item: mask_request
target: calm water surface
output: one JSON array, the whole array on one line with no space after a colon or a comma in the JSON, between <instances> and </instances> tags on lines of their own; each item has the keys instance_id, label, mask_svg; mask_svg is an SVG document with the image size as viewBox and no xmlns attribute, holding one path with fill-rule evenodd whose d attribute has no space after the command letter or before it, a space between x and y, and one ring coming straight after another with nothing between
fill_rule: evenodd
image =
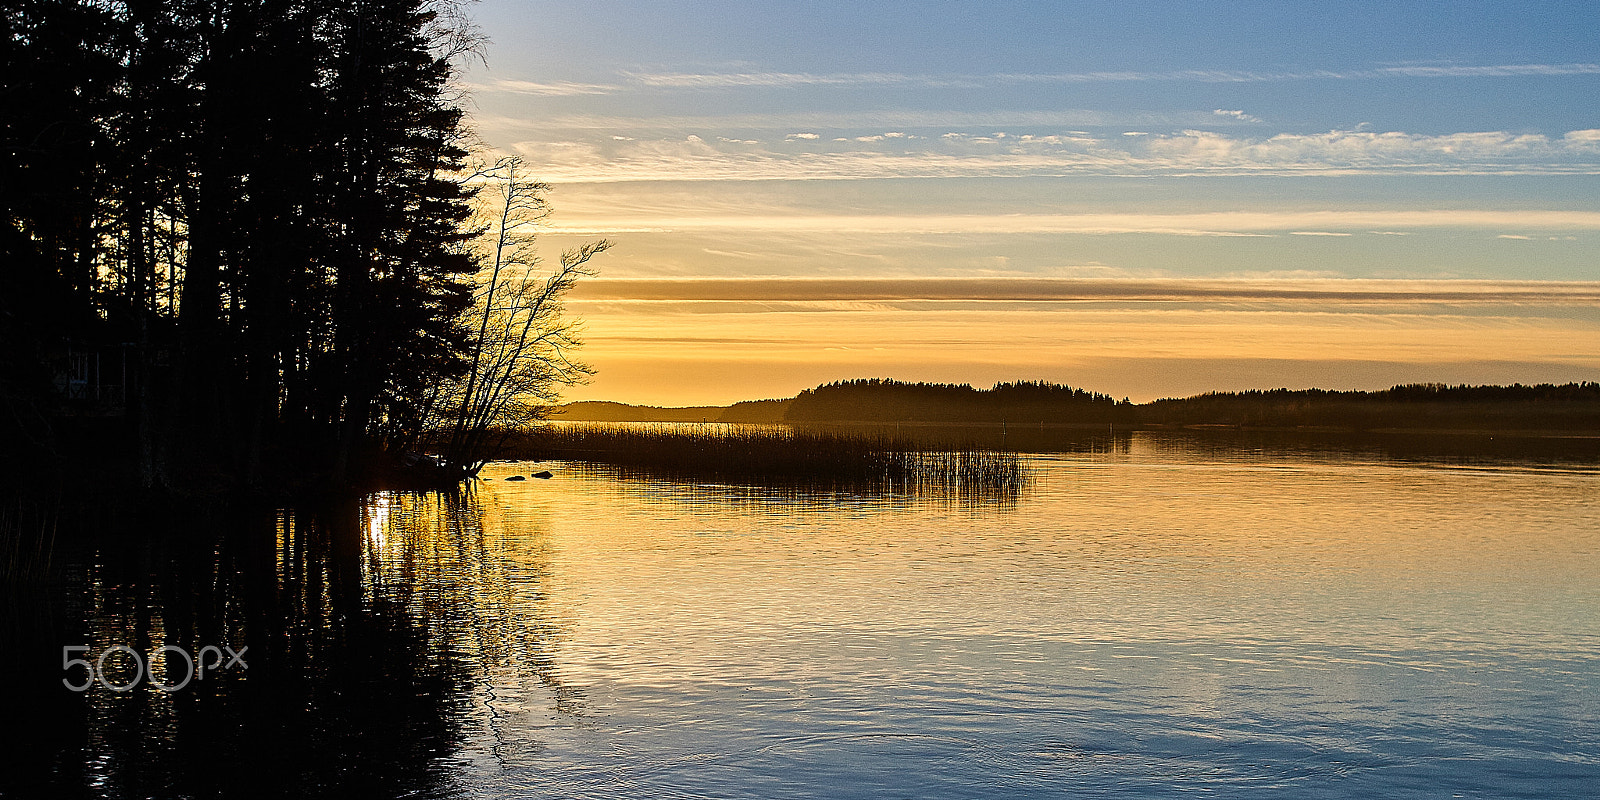
<instances>
[{"instance_id":1,"label":"calm water surface","mask_svg":"<svg viewBox=\"0 0 1600 800\"><path fill-rule=\"evenodd\" d=\"M382 494L350 508L280 515L262 525L267 546L198 556L204 606L188 609L174 569L122 581L89 558L79 593L50 610L52 633L103 648L142 628L141 651L161 642L231 636L261 655L248 672L170 695L153 690L75 694L83 722L63 735L54 775L111 795L221 793L238 770L302 793L493 797L1169 797L1594 797L1600 773L1600 473L1582 468L1456 467L1335 456L1226 453L1139 434L1114 452L1033 456L1037 485L1016 502L813 494L624 478L572 464L494 464L469 497ZM555 480L504 481L551 467Z\"/></svg>"}]
</instances>

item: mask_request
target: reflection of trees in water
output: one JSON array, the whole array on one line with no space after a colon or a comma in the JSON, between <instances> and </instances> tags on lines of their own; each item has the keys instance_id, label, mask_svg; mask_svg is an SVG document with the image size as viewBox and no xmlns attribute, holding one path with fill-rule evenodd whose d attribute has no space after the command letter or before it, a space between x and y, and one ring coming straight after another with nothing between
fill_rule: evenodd
<instances>
[{"instance_id":1,"label":"reflection of trees in water","mask_svg":"<svg viewBox=\"0 0 1600 800\"><path fill-rule=\"evenodd\" d=\"M1304 459L1370 461L1423 465L1593 469L1600 464L1600 437L1514 435L1482 433L1433 433L1421 431L1370 432L1363 433L1284 430L1215 429L1146 431L1135 433L1137 450L1219 460L1250 459Z\"/></svg>"},{"instance_id":2,"label":"reflection of trees in water","mask_svg":"<svg viewBox=\"0 0 1600 800\"><path fill-rule=\"evenodd\" d=\"M515 541L491 541L483 507L473 495L390 493L372 496L363 508L366 556L370 569L369 591L404 591L412 614L427 633L432 651L458 654L478 670L471 702L481 707L487 721L490 751L497 756L510 745L506 731L516 729L519 717L544 714L545 704L530 702L524 689L531 679L548 693L557 713L577 717L585 710L582 690L561 683L556 650L567 634L549 607L550 564L542 533L523 519L513 533Z\"/></svg>"},{"instance_id":3,"label":"reflection of trees in water","mask_svg":"<svg viewBox=\"0 0 1600 800\"><path fill-rule=\"evenodd\" d=\"M464 693L471 680L468 665L430 650L428 638L410 613L404 591L364 592L357 507L346 503L298 513L175 517L154 521L167 530L138 532L127 538L143 540L101 549L85 577L91 654L121 643L147 654L168 643L195 654L208 644L244 649L247 668L216 673L170 694L146 686L121 694L94 685L84 696L86 741L82 754L85 781L112 794L230 795L242 792L294 795L346 794L382 795L450 793L449 777L441 759L456 749ZM181 681L186 668L175 655L155 671L169 683Z\"/></svg>"},{"instance_id":4,"label":"reflection of trees in water","mask_svg":"<svg viewBox=\"0 0 1600 800\"><path fill-rule=\"evenodd\" d=\"M473 499L431 495L385 495L294 512L225 513L187 510L147 515L140 523L99 530L45 601L5 608L5 644L26 655L5 669L8 685L29 696L14 704L0 793L123 796L442 796L458 794L449 760L462 750L490 686L513 685L519 676L535 676L567 714L581 711L582 696L561 686L554 665L559 626L544 614L543 562L516 565L530 574L514 576L485 540L481 510ZM112 645L127 645L146 657L168 644L195 654L208 644L243 649L248 668L212 673L171 694L146 681L131 691L114 692L96 684L80 695L61 686L62 676L81 682L82 670L61 671L61 646L87 644L91 662ZM165 684L179 683L187 670L181 657L152 658L151 675ZM133 676L129 660L119 654L106 661L114 684Z\"/></svg>"}]
</instances>

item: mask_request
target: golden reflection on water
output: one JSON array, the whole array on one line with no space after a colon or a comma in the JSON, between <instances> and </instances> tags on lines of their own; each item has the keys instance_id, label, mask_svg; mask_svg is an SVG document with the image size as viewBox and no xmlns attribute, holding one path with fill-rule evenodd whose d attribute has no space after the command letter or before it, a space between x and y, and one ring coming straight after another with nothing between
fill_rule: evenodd
<instances>
[{"instance_id":1,"label":"golden reflection on water","mask_svg":"<svg viewBox=\"0 0 1600 800\"><path fill-rule=\"evenodd\" d=\"M517 530L509 531L486 520L492 515L476 497L435 493L381 493L370 497L362 507L368 592L404 591L412 614L428 626L434 649L477 665L490 692L476 699L495 720L522 707L493 695L493 686L510 686L531 677L551 693L554 710L560 714L582 714L583 694L563 684L556 670L556 652L568 635L544 583L548 578L548 554L541 542L546 534L535 518L525 519Z\"/></svg>"},{"instance_id":2,"label":"golden reflection on water","mask_svg":"<svg viewBox=\"0 0 1600 800\"><path fill-rule=\"evenodd\" d=\"M1588 690L1600 624L1592 577L1600 567L1600 474L1585 470L1445 467L1351 458L1203 454L1171 440L1133 435L1126 447L1032 457L1038 480L1015 504L976 506L937 498L814 492L642 479L570 463L492 464L467 497L392 495L367 509L369 520L388 514L384 536L369 538L374 581L441 587L459 607L416 606L426 618L465 622L461 652L486 665L475 700L486 722L466 739L460 768L467 784L497 786L514 779L517 795L612 796L623 787L709 787L763 763L805 786L839 779L841 764L957 757L973 780L992 780L973 752L995 752L1006 774L1030 770L1046 789L1079 785L1083 754L1119 736L1179 737L1165 756L1131 743L1090 778L1176 769L1214 776L1218 757L1205 748L1226 740L1241 753L1310 748L1337 754L1328 774L1375 774L1371 742L1389 730L1416 730L1423 750L1460 734L1449 725L1514 727L1530 743L1560 741L1566 697ZM545 468L554 479L507 482ZM1270 760L1227 769L1275 771ZM623 782L588 784L597 769Z\"/></svg>"},{"instance_id":3,"label":"golden reflection on water","mask_svg":"<svg viewBox=\"0 0 1600 800\"><path fill-rule=\"evenodd\" d=\"M485 540L512 559L537 554L541 585L574 628L560 670L581 683L603 677L650 681L685 679L752 656L751 648L798 631L855 627L950 634L964 631L1116 640L1299 636L1314 628L1323 640L1401 647L1413 636L1476 636L1487 627L1554 646L1589 642L1597 627L1528 624L1592 605L1589 580L1600 535L1594 475L1424 468L1356 461L1176 461L1137 441L1131 452L1039 459L1040 484L1014 508L966 508L908 498L799 497L722 487L621 479L563 464L555 481L480 483ZM485 474L492 479L532 470L522 465L493 465Z\"/></svg>"},{"instance_id":4,"label":"golden reflection on water","mask_svg":"<svg viewBox=\"0 0 1600 800\"><path fill-rule=\"evenodd\" d=\"M171 695L152 689L85 692L81 774L99 793L204 793L249 761L263 785L334 792L378 779L390 794L559 797L761 793L761 787L857 787L857 792L971 796L973 786L1007 786L1018 797L1088 786L1311 787L1303 781L1350 780L1348 797L1383 791L1388 769L1422 769L1428 786L1450 783L1440 758L1481 765L1459 781L1526 793L1515 764L1567 763L1578 784L1589 768L1600 634L1600 473L1591 468L1407 463L1372 456L1219 451L1181 439L1134 434L1080 452L1031 455L1036 481L1013 502L652 480L570 463L494 464L463 494L382 493L354 502L253 517L185 520L172 540L110 539L82 569L84 640L94 654L121 643L148 655L165 643L251 645L251 668ZM505 481L548 468L554 479Z\"/></svg>"}]
</instances>

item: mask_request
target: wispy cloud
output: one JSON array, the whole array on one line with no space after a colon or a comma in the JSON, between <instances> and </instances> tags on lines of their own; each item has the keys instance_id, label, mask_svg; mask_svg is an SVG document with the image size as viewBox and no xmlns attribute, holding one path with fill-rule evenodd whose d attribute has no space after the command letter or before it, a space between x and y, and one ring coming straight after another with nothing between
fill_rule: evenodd
<instances>
[{"instance_id":1,"label":"wispy cloud","mask_svg":"<svg viewBox=\"0 0 1600 800\"><path fill-rule=\"evenodd\" d=\"M1181 214L1094 213L1078 214L987 214L961 215L903 214L856 215L803 213L767 214L718 214L701 217L638 215L608 219L597 214L553 222L548 229L554 233L603 233L626 230L809 233L918 234L967 233L1000 234L1052 233L1102 234L1151 234L1189 236L1269 236L1277 232L1306 236L1349 236L1380 224L1415 229L1481 229L1600 230L1600 212L1549 210L1379 210L1359 211L1220 212Z\"/></svg>"},{"instance_id":2,"label":"wispy cloud","mask_svg":"<svg viewBox=\"0 0 1600 800\"><path fill-rule=\"evenodd\" d=\"M959 75L909 74L892 72L837 73L752 72L720 73L664 72L624 72L619 76L624 83L653 89L687 89L782 88L815 86L862 87L908 85L943 87L980 87L1011 83L1112 83L1145 82L1243 83L1319 80L1358 80L1387 77L1436 78L1553 77L1600 74L1600 63L1464 65L1401 65L1349 70L1252 71L1230 70L1107 71L1055 73L1004 73Z\"/></svg>"},{"instance_id":3,"label":"wispy cloud","mask_svg":"<svg viewBox=\"0 0 1600 800\"><path fill-rule=\"evenodd\" d=\"M471 84L468 88L478 92L544 96L592 95L642 91L690 91L819 87L863 87L981 88L1014 84L1045 83L1072 84L1172 82L1209 83L1249 83L1324 80L1342 81L1400 77L1424 79L1585 76L1600 74L1600 63L1570 63L1566 64L1445 65L1400 65L1351 70L1259 71L1220 70L1126 71L1102 71L1059 73L1006 73L961 75L909 74L894 72L825 73L767 72L663 72L623 71L611 83L553 82L507 79ZM1239 114L1243 112L1219 110L1217 114Z\"/></svg>"},{"instance_id":4,"label":"wispy cloud","mask_svg":"<svg viewBox=\"0 0 1600 800\"><path fill-rule=\"evenodd\" d=\"M1386 67L1371 71L1376 74L1428 78L1501 77L1593 75L1600 74L1600 64L1586 63L1566 64L1529 64L1486 66L1456 65L1411 65Z\"/></svg>"},{"instance_id":5,"label":"wispy cloud","mask_svg":"<svg viewBox=\"0 0 1600 800\"><path fill-rule=\"evenodd\" d=\"M566 82L538 82L522 80L500 79L485 83L472 83L465 87L474 92L499 93L539 96L571 96L611 94L623 90L621 85Z\"/></svg>"},{"instance_id":6,"label":"wispy cloud","mask_svg":"<svg viewBox=\"0 0 1600 800\"><path fill-rule=\"evenodd\" d=\"M589 280L573 291L574 299L593 300L792 302L853 302L927 300L950 301L1034 301L1057 302L1090 301L1332 301L1354 303L1546 304L1551 305L1592 304L1600 300L1600 282L1156 279L1132 280L1005 278L976 279L723 279Z\"/></svg>"},{"instance_id":7,"label":"wispy cloud","mask_svg":"<svg viewBox=\"0 0 1600 800\"><path fill-rule=\"evenodd\" d=\"M1194 128L1167 134L1125 135L1021 134L998 130L897 136L815 128L771 133L764 139L732 132L650 137L631 129L557 140L525 139L512 148L542 165L542 178L563 182L598 182L628 180L801 180L920 177L1009 177L1091 175L1268 175L1409 174L1506 175L1600 174L1600 131L1573 131L1561 136L1494 131L1430 135L1352 130L1248 138Z\"/></svg>"},{"instance_id":8,"label":"wispy cloud","mask_svg":"<svg viewBox=\"0 0 1600 800\"><path fill-rule=\"evenodd\" d=\"M630 83L643 87L681 89L718 89L752 87L779 88L805 86L862 86L925 83L939 80L928 76L915 77L896 73L848 73L824 74L769 72L713 73L665 73L625 72L621 76Z\"/></svg>"},{"instance_id":9,"label":"wispy cloud","mask_svg":"<svg viewBox=\"0 0 1600 800\"><path fill-rule=\"evenodd\" d=\"M1111 127L1161 129L1181 129L1216 124L1218 120L1210 111L1149 112L1078 109L984 111L883 109L851 111L780 111L757 113L631 116L593 113L566 113L531 116L509 116L502 114L479 114L474 118L478 126L516 134L570 131L628 131L634 135L706 129L773 132L778 133L808 130L886 130L936 136L945 131L979 128L1046 127L1087 135L1082 129Z\"/></svg>"}]
</instances>

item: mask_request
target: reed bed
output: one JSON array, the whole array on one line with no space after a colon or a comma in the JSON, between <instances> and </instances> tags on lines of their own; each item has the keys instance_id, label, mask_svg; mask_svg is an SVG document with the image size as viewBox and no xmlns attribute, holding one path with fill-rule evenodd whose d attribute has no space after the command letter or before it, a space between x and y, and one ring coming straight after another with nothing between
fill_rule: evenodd
<instances>
[{"instance_id":1,"label":"reed bed","mask_svg":"<svg viewBox=\"0 0 1600 800\"><path fill-rule=\"evenodd\" d=\"M508 453L511 457L568 460L606 464L629 470L678 479L788 485L837 490L968 496L1015 497L1032 479L1018 454L971 447L935 450L920 449L912 442L883 435L798 429L786 426L569 424L547 426L513 444Z\"/></svg>"}]
</instances>

